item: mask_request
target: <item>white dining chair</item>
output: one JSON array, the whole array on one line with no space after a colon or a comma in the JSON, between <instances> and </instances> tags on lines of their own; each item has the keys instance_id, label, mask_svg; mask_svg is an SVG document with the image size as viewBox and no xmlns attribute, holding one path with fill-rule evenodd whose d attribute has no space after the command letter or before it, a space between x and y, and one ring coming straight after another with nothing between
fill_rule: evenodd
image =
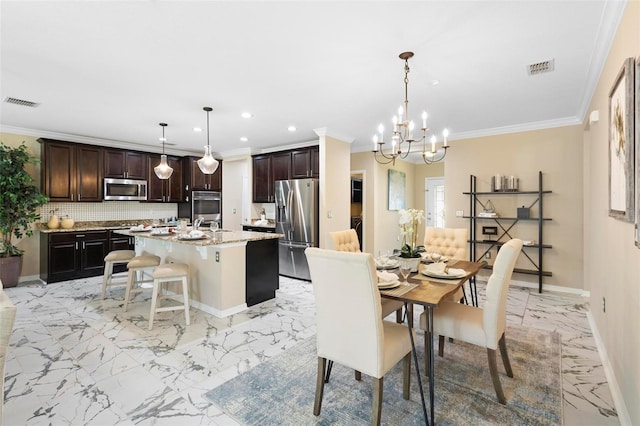
<instances>
[{"instance_id":1,"label":"white dining chair","mask_svg":"<svg viewBox=\"0 0 640 426\"><path fill-rule=\"evenodd\" d=\"M8 296L3 292L2 281L0 281L0 424L2 424L3 407L4 399L4 382L6 357L8 350L16 315L16 308L11 301Z\"/></svg>"},{"instance_id":2,"label":"white dining chair","mask_svg":"<svg viewBox=\"0 0 640 426\"><path fill-rule=\"evenodd\" d=\"M305 253L309 264L316 305L317 339L318 366L314 407L314 415L320 415L328 359L373 377L372 425L380 424L383 390L383 376L401 360L403 360L403 398L409 399L411 352L411 344L408 326L382 320L381 311L381 299L377 286L377 278L374 260L370 254L362 253L342 252L317 248L306 248ZM350 315L340 315L336 313L348 313Z\"/></svg>"},{"instance_id":3,"label":"white dining chair","mask_svg":"<svg viewBox=\"0 0 640 426\"><path fill-rule=\"evenodd\" d=\"M361 252L358 236L354 229L347 229L349 230L330 232L331 241L333 241L333 250L348 252ZM384 318L396 311L396 322L402 323L402 310L404 305L403 302L390 299L382 299L382 317ZM408 318L408 320L412 322L412 318Z\"/></svg>"},{"instance_id":4,"label":"white dining chair","mask_svg":"<svg viewBox=\"0 0 640 426\"><path fill-rule=\"evenodd\" d=\"M424 245L426 253L437 253L443 256L446 256L452 259L467 260L468 231L467 228L445 228L425 227ZM467 300L463 287L457 290L455 294L451 296L451 301ZM472 299L474 294L470 287Z\"/></svg>"},{"instance_id":5,"label":"white dining chair","mask_svg":"<svg viewBox=\"0 0 640 426\"><path fill-rule=\"evenodd\" d=\"M502 404L506 404L506 399L504 395L498 374L496 359L496 350L499 346L507 377L514 377L507 352L505 340L506 320L506 303L509 284L516 261L522 247L522 241L518 239L512 239L501 247L494 262L493 271L487 283L484 309L463 304L446 301L440 304L433 312L433 333L439 335L439 356L444 356L445 336L479 346L486 347L490 373L498 400ZM426 316L423 312L420 317L420 329L427 331ZM425 331L425 363L428 355L426 344L428 337Z\"/></svg>"}]
</instances>

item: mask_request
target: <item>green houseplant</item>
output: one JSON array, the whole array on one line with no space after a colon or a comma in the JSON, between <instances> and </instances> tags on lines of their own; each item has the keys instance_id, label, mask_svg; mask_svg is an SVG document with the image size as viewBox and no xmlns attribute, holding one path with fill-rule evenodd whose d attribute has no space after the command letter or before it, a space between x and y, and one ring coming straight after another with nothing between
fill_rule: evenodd
<instances>
[{"instance_id":1,"label":"green houseplant","mask_svg":"<svg viewBox=\"0 0 640 426\"><path fill-rule=\"evenodd\" d=\"M35 163L39 160L28 152L24 141L19 147L12 147L0 142L0 277L4 286L9 287L17 285L22 265L22 250L13 244L13 237L19 239L25 236L31 236L33 231L30 225L40 217L36 209L49 201L41 192L25 169L26 165Z\"/></svg>"}]
</instances>

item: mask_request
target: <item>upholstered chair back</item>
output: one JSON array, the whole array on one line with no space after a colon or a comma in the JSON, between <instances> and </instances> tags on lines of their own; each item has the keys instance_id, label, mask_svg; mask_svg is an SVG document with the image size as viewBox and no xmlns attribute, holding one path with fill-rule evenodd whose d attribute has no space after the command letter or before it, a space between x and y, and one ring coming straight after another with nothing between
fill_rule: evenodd
<instances>
[{"instance_id":1,"label":"upholstered chair back","mask_svg":"<svg viewBox=\"0 0 640 426\"><path fill-rule=\"evenodd\" d=\"M505 331L506 327L506 305L508 289L509 284L516 261L522 247L522 241L518 239L512 239L502 246L499 250L493 266L493 271L488 280L486 291L486 299L483 311L483 328L485 332L486 340L486 347L495 350L497 347L498 341Z\"/></svg>"},{"instance_id":2,"label":"upholstered chair back","mask_svg":"<svg viewBox=\"0 0 640 426\"><path fill-rule=\"evenodd\" d=\"M334 250L341 251L356 252L360 252L360 246L358 237L356 231L352 229L342 231L330 232L330 234Z\"/></svg>"},{"instance_id":3,"label":"upholstered chair back","mask_svg":"<svg viewBox=\"0 0 640 426\"><path fill-rule=\"evenodd\" d=\"M2 288L2 283L0 280L0 424L2 424L3 405L4 399L4 382L6 357L16 315L16 307L12 304L11 300L7 297Z\"/></svg>"},{"instance_id":4,"label":"upholstered chair back","mask_svg":"<svg viewBox=\"0 0 640 426\"><path fill-rule=\"evenodd\" d=\"M309 266L316 304L317 340L318 357L326 358L374 377L381 377L387 371L383 371L383 330L380 295L377 286L377 276L373 257L367 253L356 253L315 248L307 248L305 252Z\"/></svg>"},{"instance_id":5,"label":"upholstered chair back","mask_svg":"<svg viewBox=\"0 0 640 426\"><path fill-rule=\"evenodd\" d=\"M425 232L424 245L426 253L436 253L453 258L463 260L467 260L468 231L466 228L442 228L426 227Z\"/></svg>"}]
</instances>

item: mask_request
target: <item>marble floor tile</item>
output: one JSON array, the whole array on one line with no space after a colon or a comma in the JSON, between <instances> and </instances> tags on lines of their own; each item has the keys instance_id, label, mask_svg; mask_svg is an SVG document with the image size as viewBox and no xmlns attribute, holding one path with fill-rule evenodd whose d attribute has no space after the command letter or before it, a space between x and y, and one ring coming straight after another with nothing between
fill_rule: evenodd
<instances>
[{"instance_id":1,"label":"marble floor tile","mask_svg":"<svg viewBox=\"0 0 640 426\"><path fill-rule=\"evenodd\" d=\"M101 277L50 284L32 283L5 290L18 309L6 364L4 422L8 425L221 425L238 426L237 422L203 397L206 392L272 358L315 334L315 308L312 284L282 276L275 299L254 306L243 312L222 319L191 308L191 326L186 326L183 311L165 312L158 315L152 330L148 330L150 295L143 292L135 295L125 313L123 309L124 285L110 288L105 299L101 299ZM579 296L547 292L539 294L534 289L510 287L507 305L507 321L512 324L558 331L562 337L563 423L567 425L597 424L602 425L619 424L608 386L587 318L588 300ZM479 301L482 307L486 283L479 279L477 288ZM416 322L423 309L416 307L414 317Z\"/></svg>"}]
</instances>

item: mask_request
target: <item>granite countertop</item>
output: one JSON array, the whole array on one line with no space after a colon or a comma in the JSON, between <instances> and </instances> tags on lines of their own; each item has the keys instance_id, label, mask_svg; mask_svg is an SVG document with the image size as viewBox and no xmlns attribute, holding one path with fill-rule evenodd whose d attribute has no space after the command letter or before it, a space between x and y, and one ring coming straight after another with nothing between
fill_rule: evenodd
<instances>
[{"instance_id":1,"label":"granite countertop","mask_svg":"<svg viewBox=\"0 0 640 426\"><path fill-rule=\"evenodd\" d=\"M252 219L250 223L244 223L243 226L247 226L258 227L274 229L275 227L275 220L269 219L268 219L264 221L257 219Z\"/></svg>"},{"instance_id":2,"label":"granite countertop","mask_svg":"<svg viewBox=\"0 0 640 426\"><path fill-rule=\"evenodd\" d=\"M218 231L214 238L211 231L203 231L205 238L196 240L184 240L179 238L177 234L163 235L152 235L151 232L136 232L126 229L117 231L118 234L143 238L162 240L183 244L199 246L210 246L235 243L247 242L272 239L277 239L285 236L281 234L247 231L234 231L226 230Z\"/></svg>"},{"instance_id":3,"label":"granite countertop","mask_svg":"<svg viewBox=\"0 0 640 426\"><path fill-rule=\"evenodd\" d=\"M49 229L46 223L36 223L36 229L44 233L74 232L78 232L108 230L127 229L133 226L144 224L152 224L151 218L146 220L106 221L77 221L72 228L67 229L63 228ZM177 226L177 223L173 223L165 226Z\"/></svg>"}]
</instances>

